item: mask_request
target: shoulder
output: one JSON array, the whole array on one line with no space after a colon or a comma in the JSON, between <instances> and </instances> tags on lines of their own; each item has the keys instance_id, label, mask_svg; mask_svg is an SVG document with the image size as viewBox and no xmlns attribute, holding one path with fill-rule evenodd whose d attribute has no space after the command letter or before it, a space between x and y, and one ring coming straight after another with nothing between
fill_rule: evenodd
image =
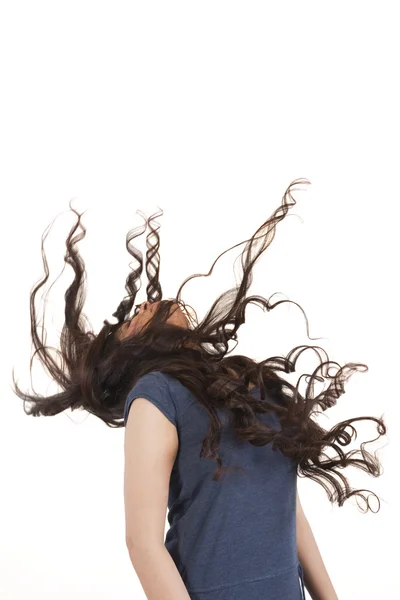
<instances>
[{"instance_id":1,"label":"shoulder","mask_svg":"<svg viewBox=\"0 0 400 600\"><path fill-rule=\"evenodd\" d=\"M183 385L179 380L172 375L164 373L160 371L152 371L139 378L135 384L131 389L129 393L135 392L139 386L142 388L156 386L161 387L176 398L187 396L191 394L190 390Z\"/></svg>"},{"instance_id":2,"label":"shoulder","mask_svg":"<svg viewBox=\"0 0 400 600\"><path fill-rule=\"evenodd\" d=\"M186 388L176 379L166 374L159 371L152 371L140 377L128 392L125 403L124 416L124 423L126 423L130 407L133 401L139 397L145 398L158 407L163 413L174 425L178 427L180 421L182 410L182 399L185 394Z\"/></svg>"},{"instance_id":3,"label":"shoulder","mask_svg":"<svg viewBox=\"0 0 400 600\"><path fill-rule=\"evenodd\" d=\"M156 385L163 386L168 388L170 387L169 383L169 379L167 375L159 371L152 371L144 375L139 378L129 392L129 394L131 393L139 387L142 387Z\"/></svg>"}]
</instances>

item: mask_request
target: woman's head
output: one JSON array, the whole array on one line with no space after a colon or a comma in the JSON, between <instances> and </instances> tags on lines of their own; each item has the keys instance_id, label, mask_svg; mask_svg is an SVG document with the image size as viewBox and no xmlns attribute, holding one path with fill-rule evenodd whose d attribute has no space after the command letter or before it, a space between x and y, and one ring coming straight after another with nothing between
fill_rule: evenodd
<instances>
[{"instance_id":1,"label":"woman's head","mask_svg":"<svg viewBox=\"0 0 400 600\"><path fill-rule=\"evenodd\" d=\"M156 302L144 302L135 306L135 309L132 318L122 324L115 334L117 338L121 340L138 333L144 329L151 321L161 302L160 300ZM180 327L187 328L189 327L189 321L185 314L177 303L173 303L170 309L170 315L167 319L166 322Z\"/></svg>"}]
</instances>

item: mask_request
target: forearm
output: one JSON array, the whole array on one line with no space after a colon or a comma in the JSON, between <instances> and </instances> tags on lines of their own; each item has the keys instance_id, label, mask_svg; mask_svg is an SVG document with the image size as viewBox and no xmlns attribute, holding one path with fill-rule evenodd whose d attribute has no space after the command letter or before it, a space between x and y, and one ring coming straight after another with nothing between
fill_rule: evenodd
<instances>
[{"instance_id":1,"label":"forearm","mask_svg":"<svg viewBox=\"0 0 400 600\"><path fill-rule=\"evenodd\" d=\"M128 547L130 559L148 600L191 600L179 572L171 556L164 545L150 545L134 549Z\"/></svg>"},{"instance_id":2,"label":"forearm","mask_svg":"<svg viewBox=\"0 0 400 600\"><path fill-rule=\"evenodd\" d=\"M299 560L303 568L304 574L304 584L313 600L339 600L332 583L330 579L310 526L306 517L302 509L297 511L296 520L297 550Z\"/></svg>"}]
</instances>

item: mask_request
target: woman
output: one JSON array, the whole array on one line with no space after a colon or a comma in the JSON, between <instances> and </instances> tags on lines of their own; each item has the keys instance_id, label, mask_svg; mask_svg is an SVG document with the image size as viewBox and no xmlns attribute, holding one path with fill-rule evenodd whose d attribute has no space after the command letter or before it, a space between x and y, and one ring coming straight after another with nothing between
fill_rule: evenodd
<instances>
[{"instance_id":1,"label":"woman","mask_svg":"<svg viewBox=\"0 0 400 600\"><path fill-rule=\"evenodd\" d=\"M344 382L356 371L368 370L365 364L348 363L332 374L333 364L318 346L295 347L286 358L274 356L259 362L242 355L231 355L230 340L237 342L239 326L244 322L247 303L255 303L269 311L285 300L271 304L261 296L246 296L255 263L274 238L276 226L296 203L290 190L298 180L289 185L280 205L247 242L241 256L243 273L239 284L218 297L200 323L180 298L182 289L196 274L185 280L174 298L163 300L160 279L159 235L152 216L139 231L127 234L127 249L138 263L126 279L127 295L115 310L116 324L107 320L97 335L86 328L83 312L85 267L76 246L86 231L78 218L67 239L65 259L74 269L75 277L65 295L65 320L60 339L61 364L56 363L36 331L35 295L48 279L47 263L44 258L46 277L31 291L31 334L37 354L62 391L46 398L22 392L14 381L16 395L32 404L26 414L52 416L68 409L84 408L112 427L125 427L125 477L124 481L126 541L131 561L149 600L301 600L306 586L312 598L327 600L337 598L297 494L297 475L309 477L324 487L330 502L340 505L353 495L368 500L360 491L351 488L342 468L354 465L376 477L381 474L379 460L365 450L343 452L356 434L353 421L374 420L380 437L387 432L383 419L371 416L348 419L325 431L311 416L332 406L344 392ZM310 378L304 396L278 373L295 371L297 359L307 347L319 353L321 363ZM143 268L143 254L131 245L132 239L143 233L149 227L146 245L147 302L134 306ZM330 380L327 388L314 397L313 382L325 380L320 375ZM164 542L166 506L170 525ZM325 453L327 448L334 450L333 457ZM83 232L73 237L80 224Z\"/></svg>"}]
</instances>

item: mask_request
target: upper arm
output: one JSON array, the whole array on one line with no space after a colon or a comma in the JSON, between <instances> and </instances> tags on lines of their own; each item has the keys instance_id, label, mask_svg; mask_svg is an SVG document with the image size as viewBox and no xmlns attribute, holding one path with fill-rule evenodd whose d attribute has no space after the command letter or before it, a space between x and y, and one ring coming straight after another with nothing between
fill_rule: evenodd
<instances>
[{"instance_id":1,"label":"upper arm","mask_svg":"<svg viewBox=\"0 0 400 600\"><path fill-rule=\"evenodd\" d=\"M299 495L297 489L296 494L296 513L299 514L303 510L301 505Z\"/></svg>"},{"instance_id":2,"label":"upper arm","mask_svg":"<svg viewBox=\"0 0 400 600\"><path fill-rule=\"evenodd\" d=\"M163 544L168 500L170 476L178 449L178 435L176 426L148 399L141 397L137 397L130 406L125 428L124 453L125 460L124 479L125 527L127 545L131 547L151 542Z\"/></svg>"}]
</instances>

